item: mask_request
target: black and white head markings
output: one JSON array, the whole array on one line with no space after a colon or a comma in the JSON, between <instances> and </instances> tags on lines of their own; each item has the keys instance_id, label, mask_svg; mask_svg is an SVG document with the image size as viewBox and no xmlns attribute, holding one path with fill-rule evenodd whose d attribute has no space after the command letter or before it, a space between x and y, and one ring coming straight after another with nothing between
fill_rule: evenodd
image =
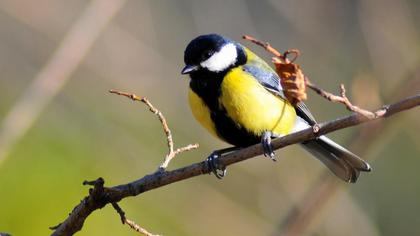
<instances>
[{"instance_id":1,"label":"black and white head markings","mask_svg":"<svg viewBox=\"0 0 420 236\"><path fill-rule=\"evenodd\" d=\"M186 74L196 71L203 70L216 73L224 71L239 63L241 59L244 60L245 55L241 46L228 38L215 34L209 34L200 36L191 41L185 50L184 59L186 66L181 73Z\"/></svg>"},{"instance_id":2,"label":"black and white head markings","mask_svg":"<svg viewBox=\"0 0 420 236\"><path fill-rule=\"evenodd\" d=\"M232 65L236 63L237 59L237 51L236 47L233 43L230 43L223 45L219 51L213 53L209 58L199 64L203 67L207 69L210 71L215 72L219 72L224 70L228 68Z\"/></svg>"}]
</instances>

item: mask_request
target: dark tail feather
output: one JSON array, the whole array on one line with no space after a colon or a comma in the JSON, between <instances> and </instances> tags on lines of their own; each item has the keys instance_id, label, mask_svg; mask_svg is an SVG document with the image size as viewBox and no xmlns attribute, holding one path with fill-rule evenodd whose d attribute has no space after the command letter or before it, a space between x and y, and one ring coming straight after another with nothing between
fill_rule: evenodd
<instances>
[{"instance_id":1,"label":"dark tail feather","mask_svg":"<svg viewBox=\"0 0 420 236\"><path fill-rule=\"evenodd\" d=\"M322 136L314 140L308 141L302 144L305 150L306 150L312 154L324 164L337 176L343 180L347 182L356 182L361 170L367 172L371 171L370 165L361 158L342 147L325 136Z\"/></svg>"}]
</instances>

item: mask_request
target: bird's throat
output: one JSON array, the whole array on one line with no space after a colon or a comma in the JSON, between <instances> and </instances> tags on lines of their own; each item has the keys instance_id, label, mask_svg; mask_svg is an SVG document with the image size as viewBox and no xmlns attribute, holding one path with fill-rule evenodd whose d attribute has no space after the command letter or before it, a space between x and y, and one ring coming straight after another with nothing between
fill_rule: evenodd
<instances>
[{"instance_id":1,"label":"bird's throat","mask_svg":"<svg viewBox=\"0 0 420 236\"><path fill-rule=\"evenodd\" d=\"M215 73L207 72L197 72L192 74L191 73L190 87L204 102L211 110L216 110L220 109L218 98L219 98L221 91L221 84L226 73L224 72Z\"/></svg>"}]
</instances>

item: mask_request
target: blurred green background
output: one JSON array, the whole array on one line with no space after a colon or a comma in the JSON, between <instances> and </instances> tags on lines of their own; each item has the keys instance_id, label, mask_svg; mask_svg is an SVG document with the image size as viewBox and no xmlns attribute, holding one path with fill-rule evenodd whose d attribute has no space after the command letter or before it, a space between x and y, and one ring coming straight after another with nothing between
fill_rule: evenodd
<instances>
[{"instance_id":1,"label":"blurred green background","mask_svg":"<svg viewBox=\"0 0 420 236\"><path fill-rule=\"evenodd\" d=\"M41 0L37 1L1 0L0 5L0 231L16 235L46 235L52 232L48 228L62 221L87 192L88 188L81 185L82 181L104 176L107 186L125 183L155 171L166 152L166 142L159 121L141 104L135 104L124 98L108 94L108 89L118 89L148 97L165 115L173 132L176 146L199 142L200 148L177 157L170 165L171 169L202 160L213 150L227 146L212 137L194 121L186 101L188 79L180 74L183 63L183 50L190 40L200 34L215 32L240 40L242 34L249 34L270 42L279 49L299 48L303 55L297 60L311 80L327 90L337 92L340 83L344 83L352 100L360 106L372 109L419 91L420 79L420 2L412 0L360 1L323 0L319 1L255 1L239 0L217 1L147 1L99 0L90 2L81 0L63 1ZM361 176L357 184L345 184L336 179L317 161L296 145L277 151L277 164L260 157L229 167L228 176L221 181L212 176L202 176L171 185L122 201L121 205L129 217L151 232L167 235L278 235L289 232L293 221L301 235L420 235L420 140L419 109L414 109L384 121L343 130L329 136L370 161L374 171ZM121 223L118 216L109 205L89 216L80 235L138 235ZM349 114L342 106L329 103L311 92L307 103L320 122ZM313 192L323 187L323 181L339 191L331 198L321 197L310 215L305 213L305 205ZM255 46L242 42L269 61L271 56ZM297 220L292 217L300 208L306 220Z\"/></svg>"}]
</instances>

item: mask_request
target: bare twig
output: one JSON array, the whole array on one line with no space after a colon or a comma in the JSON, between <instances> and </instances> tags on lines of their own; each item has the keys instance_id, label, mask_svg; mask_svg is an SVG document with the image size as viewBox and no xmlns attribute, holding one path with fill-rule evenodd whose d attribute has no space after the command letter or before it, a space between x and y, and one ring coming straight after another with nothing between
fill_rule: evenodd
<instances>
[{"instance_id":1,"label":"bare twig","mask_svg":"<svg viewBox=\"0 0 420 236\"><path fill-rule=\"evenodd\" d=\"M302 87L309 87L321 96L330 101L344 104L348 110L361 114L368 118L374 118L380 116L381 114L374 113L353 105L347 97L345 88L343 84L341 84L341 97L328 92L318 87L310 81L308 77L304 76L302 71L298 65L294 63L294 62L300 54L299 50L295 49L286 50L284 53L280 53L277 49L273 48L268 42L263 42L250 36L246 35L242 37L264 48L265 50L274 55L273 62L276 67L276 71L280 78L286 97L292 104L296 104L301 101L306 100L306 91ZM290 54L296 55L290 60L286 57Z\"/></svg>"},{"instance_id":2,"label":"bare twig","mask_svg":"<svg viewBox=\"0 0 420 236\"><path fill-rule=\"evenodd\" d=\"M310 222L320 210L332 197L340 189L340 185L333 179L329 180L324 174L310 189L302 202L302 206L298 209L292 210L283 222L282 235L303 235L304 229L308 226ZM262 47L269 52L274 55L273 62L276 67L276 71L279 76L286 97L292 104L296 104L296 101L302 101L307 96L301 96L302 93L306 93L306 91L297 89L299 84L297 79L300 71L303 74L298 65L293 63L299 54L298 52L290 62L287 59L288 50L283 54L279 52L268 43L265 43L249 36L244 36L244 38ZM343 104L349 110L357 113L367 119L375 119L384 116L387 111L383 109L373 112L361 108L352 104L346 95L346 90L342 83L340 87L341 91L340 96L335 95L324 90L318 87L309 80L308 77L304 76L304 82L305 86L313 90L321 96L330 101ZM317 124L313 126L313 132L318 133L321 127ZM294 75L290 77L291 66L294 66ZM368 136L363 131L364 136ZM293 78L290 79L285 77ZM371 135L372 133L367 134Z\"/></svg>"},{"instance_id":3,"label":"bare twig","mask_svg":"<svg viewBox=\"0 0 420 236\"><path fill-rule=\"evenodd\" d=\"M82 200L73 210L67 218L57 227L52 235L56 236L61 235L71 235L81 229L86 218L94 211L110 203L118 202L126 197L135 196L140 194L169 184L200 175L209 173L211 171L206 161L192 164L175 170L162 172L156 172L129 183L108 188L104 188L101 196L92 197L92 193L97 191L90 191L89 195ZM390 116L408 109L416 107L420 105L420 93L414 96L406 98L396 103L385 106L376 112L381 115L376 117L370 118L357 113L352 114L352 115L327 122L318 124L319 129L317 133L314 133L312 128L307 129L278 138L272 141L273 148L278 149L289 145L306 141L325 134L352 126ZM223 156L218 160L220 165L226 166L255 157L264 153L260 144L257 144Z\"/></svg>"},{"instance_id":4,"label":"bare twig","mask_svg":"<svg viewBox=\"0 0 420 236\"><path fill-rule=\"evenodd\" d=\"M176 155L177 155L181 153L186 151L190 151L190 150L198 148L198 144L190 144L188 145L177 149L173 152L175 156Z\"/></svg>"},{"instance_id":5,"label":"bare twig","mask_svg":"<svg viewBox=\"0 0 420 236\"><path fill-rule=\"evenodd\" d=\"M174 151L172 151L165 156L164 160L160 166L159 165L158 171L162 171L166 170L171 160L177 155L183 152L193 150L193 149L197 149L199 146L198 142L194 144L190 144L186 146L179 148Z\"/></svg>"},{"instance_id":6,"label":"bare twig","mask_svg":"<svg viewBox=\"0 0 420 236\"><path fill-rule=\"evenodd\" d=\"M173 152L174 147L172 135L171 131L168 126L166 119L161 112L152 105L148 99L144 97L140 97L134 94L132 94L115 90L109 90L109 92L115 94L124 96L129 98L134 101L138 101L142 102L148 106L150 111L155 114L156 114L158 118L162 124L163 128L164 133L165 132L167 139L167 143L169 151L168 150L169 153Z\"/></svg>"},{"instance_id":7,"label":"bare twig","mask_svg":"<svg viewBox=\"0 0 420 236\"><path fill-rule=\"evenodd\" d=\"M315 181L302 199L297 205L298 207L288 213L286 217L282 220L281 235L291 235L304 235L307 229L314 219L316 218L319 222L320 214L323 210L334 198L338 194L344 190L343 185L333 178L329 178L330 173L324 173ZM355 150L355 153L362 155L367 152L369 147L379 140L378 136L384 137L391 128L392 124L383 122L376 122L371 124L367 129L363 129L351 139L353 140L350 144L350 150ZM418 82L420 75L420 70L417 70L417 72L409 73L403 81L401 82L402 86L389 93L390 94L389 99L394 98L399 98L403 97L407 94L414 93L419 90L419 86Z\"/></svg>"},{"instance_id":8,"label":"bare twig","mask_svg":"<svg viewBox=\"0 0 420 236\"><path fill-rule=\"evenodd\" d=\"M186 146L179 148L178 148L174 151L171 152L166 155L163 163L159 166L158 171L162 171L166 170L167 167L172 159L177 155L183 152L188 151L195 149L197 149L199 146L199 144L197 143L193 144L190 144Z\"/></svg>"},{"instance_id":9,"label":"bare twig","mask_svg":"<svg viewBox=\"0 0 420 236\"><path fill-rule=\"evenodd\" d=\"M145 229L141 227L133 221L126 218L125 213L122 209L117 203L113 202L112 205L119 215L122 222L122 224L126 224L132 229L146 236L158 236L160 235L156 235L149 232Z\"/></svg>"},{"instance_id":10,"label":"bare twig","mask_svg":"<svg viewBox=\"0 0 420 236\"><path fill-rule=\"evenodd\" d=\"M273 55L272 62L274 64L276 72L280 79L280 83L283 93L286 98L291 104L295 106L299 103L307 99L305 79L305 76L300 66L294 62L300 54L299 50L295 49L287 50L283 53L281 53L266 42L265 43L250 36L245 35L243 38L262 47L267 51ZM287 57L291 54L295 55L291 60Z\"/></svg>"},{"instance_id":11,"label":"bare twig","mask_svg":"<svg viewBox=\"0 0 420 236\"><path fill-rule=\"evenodd\" d=\"M299 57L300 53L301 52L297 49L291 49L287 50L283 53L281 53L267 42L263 42L253 37L248 35L244 35L243 38L244 39L249 41L262 47L267 51L275 56L275 57L280 59L282 63L286 63L287 64L292 63ZM288 59L288 55L289 55L292 54L294 55L292 59Z\"/></svg>"},{"instance_id":12,"label":"bare twig","mask_svg":"<svg viewBox=\"0 0 420 236\"><path fill-rule=\"evenodd\" d=\"M109 90L110 93L119 95L127 97L134 101L139 101L144 103L149 109L152 113L156 114L162 125L164 133L166 134L167 144L168 148L168 152L165 157L163 163L158 167L158 172L162 172L166 170L171 160L177 155L183 152L191 150L198 148L199 144L190 144L184 147L179 148L174 151L174 144L173 140L172 133L164 116L162 112L157 109L147 98L137 96L137 95L119 91L115 90ZM133 221L126 218L123 210L119 206L116 202L112 202L113 207L120 215L122 223L130 226L134 230L144 235L149 236L158 236L148 232L148 231L138 225Z\"/></svg>"},{"instance_id":13,"label":"bare twig","mask_svg":"<svg viewBox=\"0 0 420 236\"><path fill-rule=\"evenodd\" d=\"M152 105L148 99L144 97L140 97L134 94L132 94L115 90L111 90L108 92L115 94L124 96L129 98L133 100L134 101L138 101L142 102L148 106L150 111L158 116L159 119L162 124L164 132L165 132L167 138L168 152L164 159L163 163L159 166L158 171L162 171L166 170L171 160L177 155L183 152L192 150L197 148L200 146L196 143L197 144L190 144L184 147L179 148L175 150L174 149L174 144L172 136L172 133L167 123L166 119L162 113Z\"/></svg>"},{"instance_id":14,"label":"bare twig","mask_svg":"<svg viewBox=\"0 0 420 236\"><path fill-rule=\"evenodd\" d=\"M306 81L306 86L310 88L316 92L318 94L328 100L333 102L340 103L344 104L348 110L361 114L369 118L373 118L382 115L361 108L357 106L353 105L347 97L345 88L343 84L340 85L341 92L340 96L335 95L324 90L318 87L314 84L307 78L306 77L305 83Z\"/></svg>"},{"instance_id":15,"label":"bare twig","mask_svg":"<svg viewBox=\"0 0 420 236\"><path fill-rule=\"evenodd\" d=\"M263 42L254 38L254 37L248 35L244 35L243 38L244 39L256 44L262 47L266 50L271 53L275 56L281 58L283 58L283 54L278 51L278 50L274 48L267 42Z\"/></svg>"},{"instance_id":16,"label":"bare twig","mask_svg":"<svg viewBox=\"0 0 420 236\"><path fill-rule=\"evenodd\" d=\"M132 229L146 236L158 236L160 235L156 235L149 232L135 223L135 222L128 219L125 219L125 223Z\"/></svg>"}]
</instances>

